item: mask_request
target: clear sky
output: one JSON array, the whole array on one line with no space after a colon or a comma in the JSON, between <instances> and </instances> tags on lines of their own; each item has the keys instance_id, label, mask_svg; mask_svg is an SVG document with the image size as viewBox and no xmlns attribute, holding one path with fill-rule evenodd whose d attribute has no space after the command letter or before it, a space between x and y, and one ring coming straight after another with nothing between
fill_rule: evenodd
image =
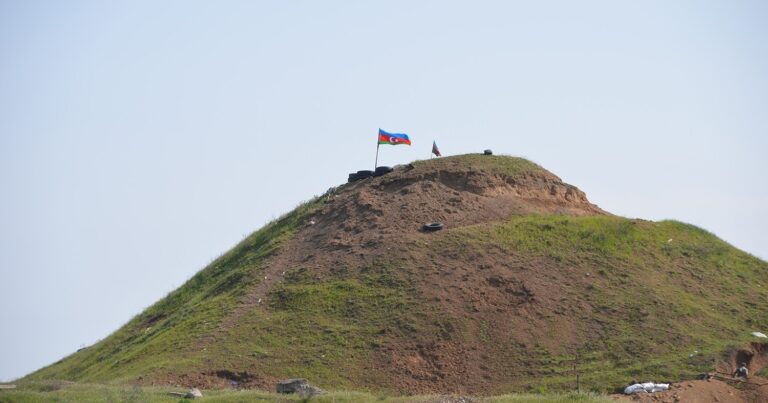
<instances>
[{"instance_id":1,"label":"clear sky","mask_svg":"<svg viewBox=\"0 0 768 403\"><path fill-rule=\"evenodd\" d=\"M72 1L0 0L0 375L0 380L14 379L101 339L177 286L247 234L307 199L345 181L348 173L373 166L377 128L411 134L413 146L382 147L379 163L389 165L427 158L434 138L445 155L485 150L527 157L585 191L592 202L615 214L655 220L673 218L692 223L763 259L768 258L768 10L766 1L278 1Z\"/></svg>"}]
</instances>

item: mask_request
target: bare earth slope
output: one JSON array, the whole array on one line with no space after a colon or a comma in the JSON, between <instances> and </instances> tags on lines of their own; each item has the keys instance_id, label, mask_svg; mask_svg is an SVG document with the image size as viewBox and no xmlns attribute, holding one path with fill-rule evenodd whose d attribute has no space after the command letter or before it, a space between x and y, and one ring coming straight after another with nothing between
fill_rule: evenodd
<instances>
[{"instance_id":1,"label":"bare earth slope","mask_svg":"<svg viewBox=\"0 0 768 403\"><path fill-rule=\"evenodd\" d=\"M446 392L492 394L514 391L572 388L577 371L584 389L613 390L635 377L671 381L711 370L712 361L726 346L742 342L745 329L768 329L768 316L758 301L768 301L768 264L737 250L703 230L674 221L654 222L613 217L589 202L583 192L529 161L510 157L467 155L415 162L387 175L344 185L308 203L253 234L178 289L101 342L28 376L26 380L49 379L228 387L232 385L269 388L277 377L305 377L326 388L367 389L409 393ZM446 229L433 233L419 231L422 223L443 222Z\"/></svg>"}]
</instances>

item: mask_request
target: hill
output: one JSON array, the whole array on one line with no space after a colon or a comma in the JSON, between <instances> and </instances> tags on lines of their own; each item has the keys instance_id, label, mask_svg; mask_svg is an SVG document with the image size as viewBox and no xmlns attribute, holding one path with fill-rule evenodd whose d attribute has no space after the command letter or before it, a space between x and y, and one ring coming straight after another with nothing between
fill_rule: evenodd
<instances>
[{"instance_id":1,"label":"hill","mask_svg":"<svg viewBox=\"0 0 768 403\"><path fill-rule=\"evenodd\" d=\"M768 298L768 264L731 246L700 228L674 221L654 222L613 216L590 203L584 193L534 163L515 157L465 155L414 162L387 175L347 184L331 190L260 229L106 339L25 377L22 381L54 379L79 381L208 387L240 386L271 389L278 378L305 377L324 388L418 393L447 392L482 394L573 389L577 372L583 389L611 391L634 378L664 380L689 378L712 369L712 362L729 346L743 342L751 329L768 329L764 303ZM431 233L419 231L423 222L444 222L445 230Z\"/></svg>"}]
</instances>

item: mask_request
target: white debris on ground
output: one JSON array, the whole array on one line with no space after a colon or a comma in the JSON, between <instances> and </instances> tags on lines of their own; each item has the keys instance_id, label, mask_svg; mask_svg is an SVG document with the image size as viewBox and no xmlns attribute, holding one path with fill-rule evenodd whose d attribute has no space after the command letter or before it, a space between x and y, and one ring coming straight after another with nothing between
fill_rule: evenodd
<instances>
[{"instance_id":1,"label":"white debris on ground","mask_svg":"<svg viewBox=\"0 0 768 403\"><path fill-rule=\"evenodd\" d=\"M758 332L751 332L752 336L760 338L768 338L764 333Z\"/></svg>"},{"instance_id":2,"label":"white debris on ground","mask_svg":"<svg viewBox=\"0 0 768 403\"><path fill-rule=\"evenodd\" d=\"M193 399L202 398L203 396L200 390L196 388L194 388L189 390L189 391L185 393L175 392L169 392L168 394L172 396L181 397L187 399Z\"/></svg>"},{"instance_id":3,"label":"white debris on ground","mask_svg":"<svg viewBox=\"0 0 768 403\"><path fill-rule=\"evenodd\" d=\"M669 389L669 384L648 382L646 383L639 383L631 385L624 389L624 394L630 395L637 393L652 393L657 392L664 391Z\"/></svg>"}]
</instances>

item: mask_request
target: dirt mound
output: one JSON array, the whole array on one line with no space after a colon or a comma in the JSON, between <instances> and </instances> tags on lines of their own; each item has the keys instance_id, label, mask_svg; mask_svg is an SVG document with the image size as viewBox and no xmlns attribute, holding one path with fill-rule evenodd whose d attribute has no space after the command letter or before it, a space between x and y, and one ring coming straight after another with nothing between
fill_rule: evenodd
<instances>
[{"instance_id":1,"label":"dirt mound","mask_svg":"<svg viewBox=\"0 0 768 403\"><path fill-rule=\"evenodd\" d=\"M747 323L759 329L768 327L761 305L743 305L743 296L752 301L768 299L767 264L690 225L671 221L658 223L614 217L589 202L584 193L535 164L520 158L468 155L417 162L396 168L389 174L342 185L259 230L104 341L31 375L30 379L66 379L194 386L270 388L274 379L305 378L323 388L383 390L399 393L495 394L524 391L573 389L578 375L583 389L609 391L637 376L676 380L710 370L714 356L687 358L692 350L719 352L723 347L708 342L733 336L734 324ZM422 232L423 223L443 222L442 231ZM753 350L749 365L762 365L764 353Z\"/></svg>"},{"instance_id":2,"label":"dirt mound","mask_svg":"<svg viewBox=\"0 0 768 403\"><path fill-rule=\"evenodd\" d=\"M621 400L648 403L676 403L680 402L689 403L711 403L715 402L722 403L761 403L768 402L768 380L764 379L747 382L740 382L734 381L730 382L714 379L706 380L688 381L671 384L668 391L649 394L637 394L630 397L622 396L616 396L616 400Z\"/></svg>"},{"instance_id":3,"label":"dirt mound","mask_svg":"<svg viewBox=\"0 0 768 403\"><path fill-rule=\"evenodd\" d=\"M684 402L700 403L719 402L752 402L757 403L768 402L768 379L754 375L768 364L768 343L761 343L753 342L741 348L731 348L724 353L723 358L716 363L716 372L712 374L710 379L673 383L668 391L650 394L639 394L629 397L616 397L625 400L644 402L661 402L665 403ZM747 363L751 376L745 380L730 377L742 363Z\"/></svg>"},{"instance_id":4,"label":"dirt mound","mask_svg":"<svg viewBox=\"0 0 768 403\"><path fill-rule=\"evenodd\" d=\"M264 279L242 299L238 308L222 322L219 332L222 337L238 324L245 315L274 301L273 288L285 281L309 275L316 280L355 275L349 272L391 255L394 245L413 242L428 235L420 231L425 222L441 222L450 230L530 214L551 214L565 216L591 216L608 214L589 202L583 192L543 169L526 161L523 168L511 170L496 170L494 163L483 169L487 161L505 161L508 157L484 157L475 164L453 163L450 158L440 161L438 170L431 161L396 167L392 173L342 186L326 196L324 206L309 217L300 230L270 261L264 272ZM429 256L421 250L399 255L409 261L437 264L442 270L424 270L415 284L421 289L420 294L450 312L451 316L466 316L466 303L477 320L508 321L521 327L517 332L531 331L531 343L544 329L536 330L537 312L552 304L551 300L562 294L543 281L510 275L506 266L501 266L494 257L473 262L489 269L478 271L465 266L462 259L454 261ZM386 348L378 350L372 358L374 365L387 372L388 382L395 382L398 390L413 392L477 391L487 387L495 380L488 353L476 343L455 342L451 323L447 323L442 340L435 340L431 334L415 335L395 329ZM559 323L557 329L568 332L575 326L568 320ZM479 288L456 287L455 283L478 284ZM446 276L448 270L463 272L462 279L454 279L456 273ZM517 318L503 319L509 310L515 310ZM510 330L506 324L499 329ZM296 267L308 267L297 272ZM535 301L537 291L542 296Z\"/></svg>"}]
</instances>

